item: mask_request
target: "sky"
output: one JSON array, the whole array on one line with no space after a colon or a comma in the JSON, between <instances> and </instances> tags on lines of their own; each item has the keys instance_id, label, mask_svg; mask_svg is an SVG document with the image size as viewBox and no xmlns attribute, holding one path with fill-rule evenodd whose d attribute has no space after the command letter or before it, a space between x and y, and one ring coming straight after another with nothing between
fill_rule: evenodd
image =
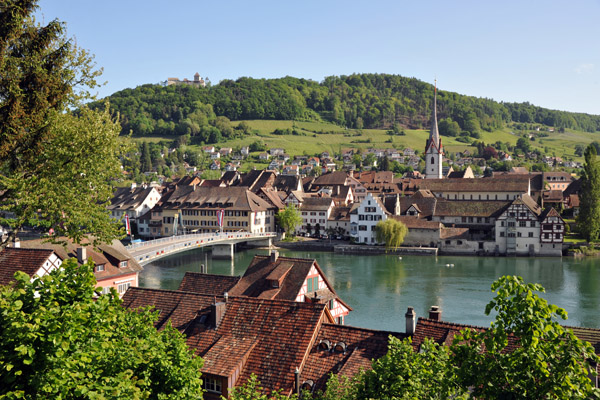
<instances>
[{"instance_id":1,"label":"sky","mask_svg":"<svg viewBox=\"0 0 600 400\"><path fill-rule=\"evenodd\" d=\"M78 45L94 54L97 66L103 68L102 80L108 83L97 91L100 98L118 91L148 83L158 83L172 77L193 79L195 72L215 84L224 79L236 79L240 77L271 78L290 76L321 81L327 76L357 73L385 73L413 77L432 84L436 78L440 90L510 102L527 102L546 108L600 115L600 0L543 1L531 0L474 1L422 0L357 1L349 0L258 1L148 0L40 0L37 17L40 22L56 19L66 22L68 37L74 37Z\"/></svg>"}]
</instances>

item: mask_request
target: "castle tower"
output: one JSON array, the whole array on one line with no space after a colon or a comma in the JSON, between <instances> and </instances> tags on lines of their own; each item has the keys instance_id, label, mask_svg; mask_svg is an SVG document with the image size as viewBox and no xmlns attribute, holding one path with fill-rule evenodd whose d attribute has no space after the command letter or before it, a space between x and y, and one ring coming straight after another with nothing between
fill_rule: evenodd
<instances>
[{"instance_id":1,"label":"castle tower","mask_svg":"<svg viewBox=\"0 0 600 400\"><path fill-rule=\"evenodd\" d=\"M200 81L200 75L197 71L194 76L194 82L199 83Z\"/></svg>"},{"instance_id":2,"label":"castle tower","mask_svg":"<svg viewBox=\"0 0 600 400\"><path fill-rule=\"evenodd\" d=\"M425 162L426 166L425 177L427 179L442 179L442 162L444 153L441 139L438 132L437 115L436 106L437 108L437 84L434 87L434 100L433 107L432 124L429 138L426 143L425 154Z\"/></svg>"}]
</instances>

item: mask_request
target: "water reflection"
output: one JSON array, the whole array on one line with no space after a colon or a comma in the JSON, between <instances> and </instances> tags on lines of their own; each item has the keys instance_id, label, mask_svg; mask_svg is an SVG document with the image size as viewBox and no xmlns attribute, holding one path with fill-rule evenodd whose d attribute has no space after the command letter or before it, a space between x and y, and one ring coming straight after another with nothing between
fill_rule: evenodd
<instances>
[{"instance_id":1,"label":"water reflection","mask_svg":"<svg viewBox=\"0 0 600 400\"><path fill-rule=\"evenodd\" d=\"M504 275L520 275L527 282L537 282L546 288L545 298L550 302L566 309L569 315L568 325L600 328L600 271L597 259L517 258L495 257L400 257L387 255L375 256L349 256L332 253L304 252L293 252L281 250L280 255L316 259L330 282L341 297L354 309L346 319L347 324L384 330L404 331L404 314L408 306L414 307L418 316L426 316L431 305L441 306L443 320L484 326L488 326L493 317L484 315L485 306L492 298L490 287L493 281ZM201 248L156 261L146 266L140 277L140 286L168 289L177 289L185 271L200 271L200 264L207 262L207 273L226 275L242 275L255 254L267 254L266 250L253 250L235 253L235 260L212 260L209 253Z\"/></svg>"}]
</instances>

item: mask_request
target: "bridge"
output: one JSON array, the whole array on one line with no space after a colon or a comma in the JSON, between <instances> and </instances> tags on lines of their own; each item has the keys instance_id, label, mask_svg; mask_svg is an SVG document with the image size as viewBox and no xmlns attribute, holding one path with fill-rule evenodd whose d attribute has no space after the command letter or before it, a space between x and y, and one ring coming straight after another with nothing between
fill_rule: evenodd
<instances>
[{"instance_id":1,"label":"bridge","mask_svg":"<svg viewBox=\"0 0 600 400\"><path fill-rule=\"evenodd\" d=\"M277 234L273 232L260 233L238 232L214 232L216 233L190 234L167 237L148 241L130 244L126 247L129 252L141 266L163 257L197 248L206 247L212 247L213 257L218 258L233 259L234 244L245 242L253 242L257 246L271 247L272 240Z\"/></svg>"}]
</instances>

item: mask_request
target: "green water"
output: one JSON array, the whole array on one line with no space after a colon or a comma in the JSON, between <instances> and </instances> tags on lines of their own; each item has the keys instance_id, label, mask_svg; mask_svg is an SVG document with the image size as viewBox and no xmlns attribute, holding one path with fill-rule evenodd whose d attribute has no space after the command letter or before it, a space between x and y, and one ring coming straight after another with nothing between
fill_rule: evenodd
<instances>
[{"instance_id":1,"label":"green water","mask_svg":"<svg viewBox=\"0 0 600 400\"><path fill-rule=\"evenodd\" d=\"M354 309L346 319L346 324L380 330L401 331L405 329L404 315L408 306L414 307L418 316L425 316L431 305L441 306L443 320L482 326L488 326L493 317L484 315L485 306L492 298L490 287L493 281L503 275L520 275L528 282L541 283L547 291L541 297L567 310L569 317L565 325L600 328L600 259L473 257L415 257L342 255L323 252L303 252L280 250L280 256L315 258L338 295ZM255 250L236 252L234 261L212 260L210 254L198 249L159 260L145 266L140 276L140 286L154 288L177 289L185 271L198 271L206 256L209 274L242 275L254 254L267 254L267 251Z\"/></svg>"}]
</instances>

